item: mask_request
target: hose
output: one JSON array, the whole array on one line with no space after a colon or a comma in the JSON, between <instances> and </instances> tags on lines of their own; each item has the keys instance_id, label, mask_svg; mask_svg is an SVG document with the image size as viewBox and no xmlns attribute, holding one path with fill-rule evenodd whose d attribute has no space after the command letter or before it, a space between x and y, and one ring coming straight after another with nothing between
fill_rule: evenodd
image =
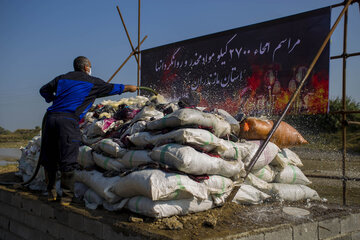
<instances>
[{"instance_id":1,"label":"hose","mask_svg":"<svg viewBox=\"0 0 360 240\"><path fill-rule=\"evenodd\" d=\"M138 89L152 92L154 95L158 95L158 93L154 90L148 87L140 86L139 85Z\"/></svg>"},{"instance_id":2,"label":"hose","mask_svg":"<svg viewBox=\"0 0 360 240\"><path fill-rule=\"evenodd\" d=\"M0 182L0 185L11 185L24 186L29 184L34 180L38 173L41 165L40 161L42 153L41 149L40 151L39 159L38 161L35 170L33 174L27 181L21 182ZM41 142L41 146L43 143L43 130L45 126L46 122L47 114L47 112L46 112L43 118L42 123Z\"/></svg>"}]
</instances>

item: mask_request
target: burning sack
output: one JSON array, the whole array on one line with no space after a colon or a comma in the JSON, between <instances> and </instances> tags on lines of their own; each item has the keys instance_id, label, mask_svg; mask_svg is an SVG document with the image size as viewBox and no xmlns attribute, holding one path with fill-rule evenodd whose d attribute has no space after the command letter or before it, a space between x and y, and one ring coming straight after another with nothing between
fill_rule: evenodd
<instances>
[{"instance_id":1,"label":"burning sack","mask_svg":"<svg viewBox=\"0 0 360 240\"><path fill-rule=\"evenodd\" d=\"M274 122L271 120L263 120L258 118L250 117L242 122L240 126L240 137L249 140L265 140L273 126ZM307 144L308 143L295 128L285 122L282 121L279 126L270 140L271 141L281 148L285 148L298 145Z\"/></svg>"}]
</instances>

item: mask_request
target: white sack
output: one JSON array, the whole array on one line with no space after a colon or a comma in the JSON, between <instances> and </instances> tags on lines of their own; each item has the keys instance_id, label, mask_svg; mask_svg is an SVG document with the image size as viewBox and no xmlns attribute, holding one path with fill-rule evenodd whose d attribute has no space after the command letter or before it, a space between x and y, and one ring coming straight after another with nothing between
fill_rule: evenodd
<instances>
[{"instance_id":1,"label":"white sack","mask_svg":"<svg viewBox=\"0 0 360 240\"><path fill-rule=\"evenodd\" d=\"M281 166L283 168L290 164L290 165L294 165L300 167L304 166L298 155L289 149L288 148L284 148L277 154L273 162L271 163L277 166Z\"/></svg>"},{"instance_id":2,"label":"white sack","mask_svg":"<svg viewBox=\"0 0 360 240\"><path fill-rule=\"evenodd\" d=\"M98 137L92 138L88 137L87 135L83 133L81 136L81 139L82 143L86 144L86 145L90 146L97 143L98 142L102 139L102 137Z\"/></svg>"},{"instance_id":3,"label":"white sack","mask_svg":"<svg viewBox=\"0 0 360 240\"><path fill-rule=\"evenodd\" d=\"M315 200L321 200L321 199L316 191L304 185L300 185L276 183L271 183L272 187L271 194L281 199L289 201L296 201L308 199Z\"/></svg>"},{"instance_id":4,"label":"white sack","mask_svg":"<svg viewBox=\"0 0 360 240\"><path fill-rule=\"evenodd\" d=\"M186 215L190 213L205 211L211 209L214 205L211 199L199 200L194 198L192 199L170 200L166 201L153 201L148 198L140 196L132 197L128 202L126 206L130 211L143 215L151 217L159 218L168 217L175 215Z\"/></svg>"},{"instance_id":5,"label":"white sack","mask_svg":"<svg viewBox=\"0 0 360 240\"><path fill-rule=\"evenodd\" d=\"M269 182L273 182L275 178L276 174L276 173L272 168L271 166L267 165L260 169L250 171L257 177L269 183Z\"/></svg>"},{"instance_id":6,"label":"white sack","mask_svg":"<svg viewBox=\"0 0 360 240\"><path fill-rule=\"evenodd\" d=\"M144 170L133 172L123 177L110 189L113 193L124 198L138 196L145 196L155 201L160 200L184 199L191 198L194 196L200 199L207 199L208 195L207 189L202 185L194 181L185 175L164 172L156 169L148 169Z\"/></svg>"},{"instance_id":7,"label":"white sack","mask_svg":"<svg viewBox=\"0 0 360 240\"><path fill-rule=\"evenodd\" d=\"M299 184L306 185L311 184L311 182L303 173L297 166L289 165L283 169L276 175L275 182L280 183L295 184Z\"/></svg>"},{"instance_id":8,"label":"white sack","mask_svg":"<svg viewBox=\"0 0 360 240\"><path fill-rule=\"evenodd\" d=\"M224 110L222 109L215 109L215 113L216 113L220 115L230 124L231 128L231 133L235 135L235 136L239 136L240 130L240 125L238 121L230 114Z\"/></svg>"},{"instance_id":9,"label":"white sack","mask_svg":"<svg viewBox=\"0 0 360 240\"><path fill-rule=\"evenodd\" d=\"M251 143L246 142L242 143L236 143L229 141L224 140L217 137L209 131L202 129L183 128L181 129L175 130L165 134L155 134L148 132L139 132L128 137L129 140L135 145L143 148L146 146L151 145L158 146L169 143L175 143L183 145L188 145L202 152L209 152L211 151L218 154L223 158L228 159L238 160L242 160L251 153L250 152L255 146Z\"/></svg>"},{"instance_id":10,"label":"white sack","mask_svg":"<svg viewBox=\"0 0 360 240\"><path fill-rule=\"evenodd\" d=\"M113 170L120 171L120 170L125 168L125 166L116 159L94 152L93 153L93 158L96 165L106 170Z\"/></svg>"},{"instance_id":11,"label":"white sack","mask_svg":"<svg viewBox=\"0 0 360 240\"><path fill-rule=\"evenodd\" d=\"M85 145L79 148L79 152L77 160L78 164L84 168L90 168L95 166L95 161L94 163L92 152L92 148L89 147Z\"/></svg>"},{"instance_id":12,"label":"white sack","mask_svg":"<svg viewBox=\"0 0 360 240\"><path fill-rule=\"evenodd\" d=\"M236 194L232 202L234 202L240 204L259 204L263 203L263 201L271 197L271 196L267 194L260 191L254 187L250 185L244 184L242 184L240 188Z\"/></svg>"},{"instance_id":13,"label":"white sack","mask_svg":"<svg viewBox=\"0 0 360 240\"><path fill-rule=\"evenodd\" d=\"M184 128L172 131L165 134L153 134L149 132L140 132L132 135L128 137L131 142L135 145L140 147L144 147L148 145L152 145L157 146L169 143L175 143L192 146L197 149L201 151L208 152L214 150L218 146L219 138L218 138L210 132L203 129L199 129Z\"/></svg>"},{"instance_id":14,"label":"white sack","mask_svg":"<svg viewBox=\"0 0 360 240\"><path fill-rule=\"evenodd\" d=\"M126 152L126 153L121 159L117 159L117 161L121 163L126 168L133 168L138 166L142 164L149 163L153 162L149 155L149 151L143 150L130 150Z\"/></svg>"},{"instance_id":15,"label":"white sack","mask_svg":"<svg viewBox=\"0 0 360 240\"><path fill-rule=\"evenodd\" d=\"M245 180L245 183L255 187L258 189L267 193L272 189L272 185L269 183L265 182L265 181L260 179L251 173L250 172Z\"/></svg>"},{"instance_id":16,"label":"white sack","mask_svg":"<svg viewBox=\"0 0 360 240\"><path fill-rule=\"evenodd\" d=\"M98 151L100 150L115 158L121 158L125 154L127 150L126 149L121 147L118 143L114 142L112 139L106 138L108 139L103 139L95 144L94 149Z\"/></svg>"},{"instance_id":17,"label":"white sack","mask_svg":"<svg viewBox=\"0 0 360 240\"><path fill-rule=\"evenodd\" d=\"M259 157L257 161L253 167L254 170L263 168L263 167L267 165L273 161L280 150L274 143L270 142L268 142L268 143L264 150ZM245 158L247 159L243 161L247 167L250 163L250 162L259 148L263 141L256 140L254 141L248 141L248 142L253 144L253 147L251 153Z\"/></svg>"},{"instance_id":18,"label":"white sack","mask_svg":"<svg viewBox=\"0 0 360 240\"><path fill-rule=\"evenodd\" d=\"M94 191L90 188L85 192L84 196L85 206L90 209L94 210L95 208L96 210L99 205L101 206L103 204L104 200L101 196L100 196Z\"/></svg>"},{"instance_id":19,"label":"white sack","mask_svg":"<svg viewBox=\"0 0 360 240\"><path fill-rule=\"evenodd\" d=\"M214 175L208 177L210 178L200 183L193 180L186 175L165 172L155 169L147 169L145 170L137 171L121 178L110 190L119 196L124 197L145 196L155 201L160 200L186 199L194 197L201 199L207 199L211 194L218 203L220 203L225 194L232 190L233 183L230 179Z\"/></svg>"},{"instance_id":20,"label":"white sack","mask_svg":"<svg viewBox=\"0 0 360 240\"><path fill-rule=\"evenodd\" d=\"M205 153L201 153L197 151L191 147L177 144L167 144L153 149L150 156L154 160L168 165L186 173L195 175L210 174L220 175L226 177L241 176L245 174L244 164L240 161L227 161L220 158L210 156Z\"/></svg>"},{"instance_id":21,"label":"white sack","mask_svg":"<svg viewBox=\"0 0 360 240\"><path fill-rule=\"evenodd\" d=\"M77 171L75 175L75 181L81 182L88 186L88 187L92 189L99 195L103 198L110 203L114 203L120 200L121 198L110 191L109 192L110 187L114 185L120 178L119 176L108 178L103 177L102 173L94 170L92 171Z\"/></svg>"},{"instance_id":22,"label":"white sack","mask_svg":"<svg viewBox=\"0 0 360 240\"><path fill-rule=\"evenodd\" d=\"M74 185L74 195L76 198L83 199L84 196L86 192L86 191L90 188L83 183L81 182L75 182Z\"/></svg>"},{"instance_id":23,"label":"white sack","mask_svg":"<svg viewBox=\"0 0 360 240\"><path fill-rule=\"evenodd\" d=\"M127 135L131 135L135 133L144 131L146 128L146 122L144 121L139 121L132 124L131 124L121 136L120 139L122 139Z\"/></svg>"},{"instance_id":24,"label":"white sack","mask_svg":"<svg viewBox=\"0 0 360 240\"><path fill-rule=\"evenodd\" d=\"M180 109L165 116L161 119L155 120L147 123L147 128L150 130L158 130L160 129L190 125L197 125L205 127L212 128L214 135L219 137L223 137L230 134L231 130L230 124L226 121L220 116L214 114L206 113L193 109Z\"/></svg>"},{"instance_id":25,"label":"white sack","mask_svg":"<svg viewBox=\"0 0 360 240\"><path fill-rule=\"evenodd\" d=\"M116 125L116 121L115 121L112 119L104 119L92 123L92 124L87 127L86 131L86 135L90 138L99 136L103 136L107 132L114 128Z\"/></svg>"},{"instance_id":26,"label":"white sack","mask_svg":"<svg viewBox=\"0 0 360 240\"><path fill-rule=\"evenodd\" d=\"M155 109L155 106L145 106L140 112L136 114L136 115L132 120L132 122L143 121L147 121L159 119L165 116L164 115L162 112L161 112Z\"/></svg>"}]
</instances>

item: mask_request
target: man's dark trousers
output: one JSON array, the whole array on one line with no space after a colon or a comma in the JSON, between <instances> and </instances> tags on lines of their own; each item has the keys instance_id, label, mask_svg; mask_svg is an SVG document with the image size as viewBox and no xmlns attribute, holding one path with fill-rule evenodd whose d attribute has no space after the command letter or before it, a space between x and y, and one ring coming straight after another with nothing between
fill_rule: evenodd
<instances>
[{"instance_id":1,"label":"man's dark trousers","mask_svg":"<svg viewBox=\"0 0 360 240\"><path fill-rule=\"evenodd\" d=\"M72 187L67 184L69 180L63 177L67 176L77 168L77 159L79 151L80 137L80 133L78 121L78 117L71 113L55 112L48 112L45 117L45 122L42 137L42 149L40 162L44 167L47 177L48 184L47 188L49 192L55 189L56 175L57 170L60 170L62 174L61 188L66 195L72 196Z\"/></svg>"}]
</instances>

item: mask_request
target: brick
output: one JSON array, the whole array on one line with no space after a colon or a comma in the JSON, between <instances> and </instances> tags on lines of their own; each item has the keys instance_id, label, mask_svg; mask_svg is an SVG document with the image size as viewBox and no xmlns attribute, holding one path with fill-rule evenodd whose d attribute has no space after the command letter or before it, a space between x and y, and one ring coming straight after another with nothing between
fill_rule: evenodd
<instances>
[{"instance_id":1,"label":"brick","mask_svg":"<svg viewBox=\"0 0 360 240\"><path fill-rule=\"evenodd\" d=\"M6 203L6 204L10 204L11 202L12 196L14 193L4 190L1 190L0 193L0 201Z\"/></svg>"},{"instance_id":2,"label":"brick","mask_svg":"<svg viewBox=\"0 0 360 240\"><path fill-rule=\"evenodd\" d=\"M40 216L46 219L55 219L55 211L53 207L47 204L44 204L44 202L41 206L41 212Z\"/></svg>"},{"instance_id":3,"label":"brick","mask_svg":"<svg viewBox=\"0 0 360 240\"><path fill-rule=\"evenodd\" d=\"M44 234L51 235L49 236L57 237L63 226L58 223L54 220L50 219L45 219L41 217L36 216L31 214L27 214L24 216L25 220L25 221L29 227L38 229L40 231Z\"/></svg>"},{"instance_id":4,"label":"brick","mask_svg":"<svg viewBox=\"0 0 360 240\"><path fill-rule=\"evenodd\" d=\"M334 219L330 219L319 222L318 227L319 239L323 239L332 237L336 236L340 234L340 220L337 218L332 218Z\"/></svg>"},{"instance_id":5,"label":"brick","mask_svg":"<svg viewBox=\"0 0 360 240\"><path fill-rule=\"evenodd\" d=\"M18 208L22 208L23 207L22 204L22 197L18 194L13 194L12 197L11 201L11 205Z\"/></svg>"},{"instance_id":6,"label":"brick","mask_svg":"<svg viewBox=\"0 0 360 240\"><path fill-rule=\"evenodd\" d=\"M293 227L293 240L308 240L317 239L318 237L318 225L319 224L310 222L311 223L306 223L294 226Z\"/></svg>"},{"instance_id":7,"label":"brick","mask_svg":"<svg viewBox=\"0 0 360 240\"><path fill-rule=\"evenodd\" d=\"M15 234L24 239L39 239L41 235L39 231L34 229L32 229L22 224L17 222L18 221L11 220L10 223L10 232L14 233Z\"/></svg>"},{"instance_id":8,"label":"brick","mask_svg":"<svg viewBox=\"0 0 360 240\"><path fill-rule=\"evenodd\" d=\"M0 228L4 229L8 229L9 227L9 221L10 221L9 219L5 217L0 215Z\"/></svg>"},{"instance_id":9,"label":"brick","mask_svg":"<svg viewBox=\"0 0 360 240\"><path fill-rule=\"evenodd\" d=\"M96 240L98 239L93 236L91 236L87 234L81 232L75 231L73 235L73 238L76 239L81 239L92 240Z\"/></svg>"},{"instance_id":10,"label":"brick","mask_svg":"<svg viewBox=\"0 0 360 240\"><path fill-rule=\"evenodd\" d=\"M85 231L84 224L84 216L80 214L72 213L70 211L69 216L69 227L73 228L79 231Z\"/></svg>"},{"instance_id":11,"label":"brick","mask_svg":"<svg viewBox=\"0 0 360 240\"><path fill-rule=\"evenodd\" d=\"M264 240L265 237L263 233L260 234L247 236L245 236L240 238L236 238L236 240Z\"/></svg>"},{"instance_id":12,"label":"brick","mask_svg":"<svg viewBox=\"0 0 360 240\"><path fill-rule=\"evenodd\" d=\"M356 231L358 232L352 232L351 234L352 240L360 240L360 231Z\"/></svg>"},{"instance_id":13,"label":"brick","mask_svg":"<svg viewBox=\"0 0 360 240\"><path fill-rule=\"evenodd\" d=\"M16 235L6 230L0 228L0 239L5 240L23 240L23 239Z\"/></svg>"},{"instance_id":14,"label":"brick","mask_svg":"<svg viewBox=\"0 0 360 240\"><path fill-rule=\"evenodd\" d=\"M98 238L100 238L101 239L103 235L103 225L101 222L94 219L89 219L91 218L84 217L84 224L85 232L92 234Z\"/></svg>"},{"instance_id":15,"label":"brick","mask_svg":"<svg viewBox=\"0 0 360 240\"><path fill-rule=\"evenodd\" d=\"M360 230L360 213L356 214L351 214L347 216L340 219L341 231L341 233L347 233Z\"/></svg>"},{"instance_id":16,"label":"brick","mask_svg":"<svg viewBox=\"0 0 360 240\"><path fill-rule=\"evenodd\" d=\"M36 200L26 199L23 198L22 205L23 205L23 209L27 211L32 214L39 216L41 215L41 207L42 203L41 202Z\"/></svg>"},{"instance_id":17,"label":"brick","mask_svg":"<svg viewBox=\"0 0 360 240\"><path fill-rule=\"evenodd\" d=\"M349 234L344 234L336 236L331 238L327 238L327 240L352 240L350 232Z\"/></svg>"},{"instance_id":18,"label":"brick","mask_svg":"<svg viewBox=\"0 0 360 240\"><path fill-rule=\"evenodd\" d=\"M287 227L283 229L279 229L272 232L266 232L265 235L264 239L267 240L271 240L288 239L292 239L292 229L291 227Z\"/></svg>"},{"instance_id":19,"label":"brick","mask_svg":"<svg viewBox=\"0 0 360 240\"><path fill-rule=\"evenodd\" d=\"M67 211L63 208L59 209L55 209L54 207L54 219L59 223L61 223L67 226L68 226L69 218L69 216L68 211Z\"/></svg>"},{"instance_id":20,"label":"brick","mask_svg":"<svg viewBox=\"0 0 360 240\"><path fill-rule=\"evenodd\" d=\"M59 232L59 234L57 238L59 239L66 240L79 240L75 238L76 232L75 230L69 227L63 226L61 226L61 228Z\"/></svg>"},{"instance_id":21,"label":"brick","mask_svg":"<svg viewBox=\"0 0 360 240\"><path fill-rule=\"evenodd\" d=\"M0 203L0 211L2 215L11 219L15 220L19 222L23 222L24 214L24 212L17 208L15 208L9 205L2 203Z\"/></svg>"}]
</instances>

